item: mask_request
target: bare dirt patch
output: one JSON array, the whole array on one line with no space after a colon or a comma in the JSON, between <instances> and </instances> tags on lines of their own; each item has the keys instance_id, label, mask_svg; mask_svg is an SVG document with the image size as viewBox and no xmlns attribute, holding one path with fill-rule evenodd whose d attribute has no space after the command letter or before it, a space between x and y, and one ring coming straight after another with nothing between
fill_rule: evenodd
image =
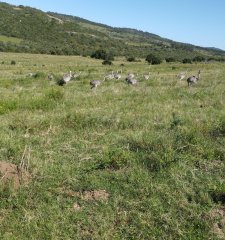
<instances>
[{"instance_id":1,"label":"bare dirt patch","mask_svg":"<svg viewBox=\"0 0 225 240\"><path fill-rule=\"evenodd\" d=\"M106 192L106 190L100 190L102 189L96 190L88 190L81 192L75 191L68 189L64 190L63 191L63 192L66 196L71 197L77 197L82 199L83 200L87 201L104 200L108 200L109 196L109 193Z\"/></svg>"},{"instance_id":2,"label":"bare dirt patch","mask_svg":"<svg viewBox=\"0 0 225 240\"><path fill-rule=\"evenodd\" d=\"M104 190L99 190L85 191L81 193L82 192L76 192L71 190L67 190L63 193L66 193L67 196L72 197L77 197L85 201L107 201L109 197L109 194ZM82 206L78 203L76 201L73 205L72 209L77 212L78 211L82 210Z\"/></svg>"},{"instance_id":3,"label":"bare dirt patch","mask_svg":"<svg viewBox=\"0 0 225 240\"><path fill-rule=\"evenodd\" d=\"M23 8L15 7L12 9L21 11L22 9Z\"/></svg>"},{"instance_id":4,"label":"bare dirt patch","mask_svg":"<svg viewBox=\"0 0 225 240\"><path fill-rule=\"evenodd\" d=\"M224 208L218 209L214 209L211 213L212 218L215 219L215 222L213 226L213 233L215 233L218 238L221 239L225 239L225 206Z\"/></svg>"},{"instance_id":5,"label":"bare dirt patch","mask_svg":"<svg viewBox=\"0 0 225 240\"><path fill-rule=\"evenodd\" d=\"M109 194L104 190L94 190L90 191L85 191L81 194L81 198L84 200L88 200L87 201L89 200L91 201L98 200L108 200L109 196Z\"/></svg>"},{"instance_id":6,"label":"bare dirt patch","mask_svg":"<svg viewBox=\"0 0 225 240\"><path fill-rule=\"evenodd\" d=\"M62 20L58 18L50 15L46 15L51 19L55 19L55 20L59 22L57 23L63 24L63 20Z\"/></svg>"},{"instance_id":7,"label":"bare dirt patch","mask_svg":"<svg viewBox=\"0 0 225 240\"><path fill-rule=\"evenodd\" d=\"M31 178L29 173L16 165L11 163L4 162L0 162L0 185L5 185L11 183L13 188L16 189L17 189L22 185L27 185L30 179Z\"/></svg>"}]
</instances>

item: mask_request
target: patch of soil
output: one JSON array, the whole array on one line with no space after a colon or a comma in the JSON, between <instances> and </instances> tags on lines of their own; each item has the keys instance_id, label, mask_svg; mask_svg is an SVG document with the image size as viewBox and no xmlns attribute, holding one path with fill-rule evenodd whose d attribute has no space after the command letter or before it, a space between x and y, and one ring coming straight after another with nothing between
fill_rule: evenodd
<instances>
[{"instance_id":1,"label":"patch of soil","mask_svg":"<svg viewBox=\"0 0 225 240\"><path fill-rule=\"evenodd\" d=\"M109 196L109 193L106 192L106 190L94 190L81 192L77 191L74 191L70 189L63 189L63 194L64 194L68 197L77 197L82 199L83 200L87 201L104 200L108 200Z\"/></svg>"},{"instance_id":2,"label":"patch of soil","mask_svg":"<svg viewBox=\"0 0 225 240\"><path fill-rule=\"evenodd\" d=\"M225 208L221 208L223 209L215 209L211 212L211 216L212 216L214 220L215 218L215 222L213 226L213 233L215 233L219 239L225 239Z\"/></svg>"},{"instance_id":3,"label":"patch of soil","mask_svg":"<svg viewBox=\"0 0 225 240\"><path fill-rule=\"evenodd\" d=\"M75 192L75 191L68 189L70 190L64 190L64 194L69 197L80 197L80 193L79 192Z\"/></svg>"},{"instance_id":4,"label":"patch of soil","mask_svg":"<svg viewBox=\"0 0 225 240\"><path fill-rule=\"evenodd\" d=\"M109 196L109 194L104 190L94 190L92 191L84 191L82 195L81 193L81 197L83 200L87 200L88 202L88 200L92 201L97 200L108 200Z\"/></svg>"},{"instance_id":5,"label":"patch of soil","mask_svg":"<svg viewBox=\"0 0 225 240\"><path fill-rule=\"evenodd\" d=\"M30 174L22 169L20 169L17 165L5 162L0 162L0 185L4 185L3 186L7 184L12 183L12 185L13 189L17 189L22 185L27 185L31 177L30 178Z\"/></svg>"}]
</instances>

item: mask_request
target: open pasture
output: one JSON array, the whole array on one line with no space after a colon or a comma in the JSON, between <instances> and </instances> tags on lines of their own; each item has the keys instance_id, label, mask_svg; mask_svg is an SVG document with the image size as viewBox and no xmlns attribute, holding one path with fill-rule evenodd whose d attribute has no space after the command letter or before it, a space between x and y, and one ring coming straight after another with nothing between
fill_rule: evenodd
<instances>
[{"instance_id":1,"label":"open pasture","mask_svg":"<svg viewBox=\"0 0 225 240\"><path fill-rule=\"evenodd\" d=\"M103 66L101 60L81 57L0 53L0 161L22 166L31 177L28 184L23 184L17 189L3 184L4 175L0 177L0 239L7 239L225 239L225 233L225 102L225 63L194 64L166 63L151 66L142 60L134 63L130 63L121 58L114 61L112 66ZM107 73L121 71L122 78L118 80L112 79L103 81L97 88L91 89L90 81L96 79L102 81ZM60 87L55 83L68 71L80 72L80 76ZM186 78L196 74L201 69L201 79L191 87L187 86ZM129 72L134 73L138 82L134 85L128 85L125 80ZM187 76L182 82L177 78L177 74L187 71ZM144 79L143 74L151 72L148 80ZM55 76L53 80L48 79L49 72Z\"/></svg>"}]
</instances>

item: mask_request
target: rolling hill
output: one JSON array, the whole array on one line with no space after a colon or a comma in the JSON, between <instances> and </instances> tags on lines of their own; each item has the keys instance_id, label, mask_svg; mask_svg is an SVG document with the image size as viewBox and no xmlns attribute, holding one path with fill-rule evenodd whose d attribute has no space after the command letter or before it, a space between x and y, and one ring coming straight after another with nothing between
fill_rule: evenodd
<instances>
[{"instance_id":1,"label":"rolling hill","mask_svg":"<svg viewBox=\"0 0 225 240\"><path fill-rule=\"evenodd\" d=\"M0 1L0 51L15 52L19 52L40 53L58 55L79 55L88 56L98 49L104 49L116 56L125 56L146 57L147 54L152 53L162 58L173 58L180 61L184 58L192 58L196 56L202 56L206 58L215 58L219 60L225 58L225 51L214 48L205 48L189 44L176 42L168 39L163 38L157 35L150 33L128 28L116 28L101 24L92 22L78 17L50 12L44 12L40 10L20 5L15 6Z\"/></svg>"}]
</instances>

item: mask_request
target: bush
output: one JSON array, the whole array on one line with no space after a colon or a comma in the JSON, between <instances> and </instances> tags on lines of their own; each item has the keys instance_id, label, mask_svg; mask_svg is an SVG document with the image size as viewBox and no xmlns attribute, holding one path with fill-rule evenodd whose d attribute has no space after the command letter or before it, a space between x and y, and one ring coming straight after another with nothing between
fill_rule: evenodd
<instances>
[{"instance_id":1,"label":"bush","mask_svg":"<svg viewBox=\"0 0 225 240\"><path fill-rule=\"evenodd\" d=\"M12 60L11 63L11 65L15 65L16 63L16 61Z\"/></svg>"},{"instance_id":2,"label":"bush","mask_svg":"<svg viewBox=\"0 0 225 240\"><path fill-rule=\"evenodd\" d=\"M158 57L152 54L148 54L150 55L147 55L146 60L148 63L153 65L160 64L161 63L161 59Z\"/></svg>"},{"instance_id":3,"label":"bush","mask_svg":"<svg viewBox=\"0 0 225 240\"><path fill-rule=\"evenodd\" d=\"M31 77L36 78L45 78L45 74L42 72L38 72L32 75L34 76Z\"/></svg>"},{"instance_id":4,"label":"bush","mask_svg":"<svg viewBox=\"0 0 225 240\"><path fill-rule=\"evenodd\" d=\"M205 61L205 58L201 56L197 56L193 58L193 61L196 62L201 62Z\"/></svg>"},{"instance_id":5,"label":"bush","mask_svg":"<svg viewBox=\"0 0 225 240\"><path fill-rule=\"evenodd\" d=\"M166 62L176 62L175 58L171 57L167 57L169 58L165 58Z\"/></svg>"},{"instance_id":6,"label":"bush","mask_svg":"<svg viewBox=\"0 0 225 240\"><path fill-rule=\"evenodd\" d=\"M135 57L131 57L133 56L127 58L128 63L129 62L135 62L136 61Z\"/></svg>"},{"instance_id":7,"label":"bush","mask_svg":"<svg viewBox=\"0 0 225 240\"><path fill-rule=\"evenodd\" d=\"M106 55L107 55L105 50L98 50L96 51L91 54L91 58L102 59L106 59Z\"/></svg>"},{"instance_id":8,"label":"bush","mask_svg":"<svg viewBox=\"0 0 225 240\"><path fill-rule=\"evenodd\" d=\"M192 63L192 60L187 58L183 59L182 62L183 64Z\"/></svg>"},{"instance_id":9,"label":"bush","mask_svg":"<svg viewBox=\"0 0 225 240\"><path fill-rule=\"evenodd\" d=\"M112 65L112 62L109 60L105 60L101 63L104 65Z\"/></svg>"},{"instance_id":10,"label":"bush","mask_svg":"<svg viewBox=\"0 0 225 240\"><path fill-rule=\"evenodd\" d=\"M114 60L114 58L113 54L109 53L108 53L104 50L102 49L100 49L91 54L91 58L101 59L106 60Z\"/></svg>"}]
</instances>

